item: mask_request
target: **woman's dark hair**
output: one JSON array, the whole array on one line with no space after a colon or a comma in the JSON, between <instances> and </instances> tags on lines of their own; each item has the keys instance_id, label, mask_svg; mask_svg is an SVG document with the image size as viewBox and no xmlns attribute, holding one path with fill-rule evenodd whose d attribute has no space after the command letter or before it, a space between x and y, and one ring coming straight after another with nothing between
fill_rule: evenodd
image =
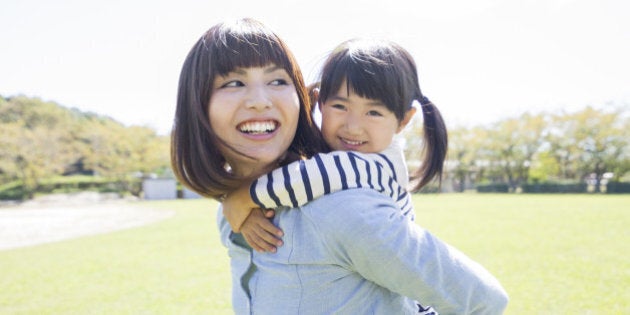
<instances>
[{"instance_id":1,"label":"woman's dark hair","mask_svg":"<svg viewBox=\"0 0 630 315\"><path fill-rule=\"evenodd\" d=\"M338 46L330 55L325 62L321 73L318 100L322 105L331 96L337 93L345 81L348 92L352 91L361 97L378 100L384 103L387 108L394 113L398 120L402 121L406 113L413 105L414 101L419 102L423 116L425 146L421 160L422 166L412 175L413 191L419 190L437 176L441 179L448 141L446 127L438 108L423 95L420 88L416 64L410 54L400 46L390 41L359 39L354 39L345 42Z\"/></svg>"},{"instance_id":2,"label":"woman's dark hair","mask_svg":"<svg viewBox=\"0 0 630 315\"><path fill-rule=\"evenodd\" d=\"M212 94L215 77L226 75L237 68L258 67L274 64L285 69L293 81L300 101L299 119L296 134L288 150L290 156L310 157L326 148L318 129L311 117L311 106L300 69L296 60L284 42L272 31L258 21L247 18L228 23L220 23L210 28L195 44L184 61L180 76L175 117L171 137L171 164L177 178L186 186L204 196L218 199L243 184L244 179L229 171L225 159L218 148L219 141L231 150L236 150L220 140L213 131L208 116L208 105Z\"/></svg>"}]
</instances>

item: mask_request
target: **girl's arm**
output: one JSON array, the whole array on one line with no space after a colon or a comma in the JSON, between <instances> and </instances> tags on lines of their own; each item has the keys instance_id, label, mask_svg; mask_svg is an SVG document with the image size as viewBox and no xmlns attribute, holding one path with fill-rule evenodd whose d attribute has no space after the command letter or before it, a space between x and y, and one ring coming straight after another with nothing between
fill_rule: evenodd
<instances>
[{"instance_id":1,"label":"girl's arm","mask_svg":"<svg viewBox=\"0 0 630 315\"><path fill-rule=\"evenodd\" d=\"M372 153L368 154L349 151L333 151L335 152L317 154L313 158L294 162L273 171L255 180L249 189L252 200L261 208L273 208L282 206L299 207L321 196L342 190L357 188L368 188L373 189L393 199L406 214L411 213L412 206L409 200L409 195L397 178L394 164L386 154Z\"/></svg>"},{"instance_id":2,"label":"girl's arm","mask_svg":"<svg viewBox=\"0 0 630 315\"><path fill-rule=\"evenodd\" d=\"M236 190L230 193L221 203L222 203L224 215L234 232L239 233L242 225L253 209L258 207L252 200L249 194L249 187L252 183L248 182L247 184L240 187Z\"/></svg>"},{"instance_id":3,"label":"girl's arm","mask_svg":"<svg viewBox=\"0 0 630 315\"><path fill-rule=\"evenodd\" d=\"M222 202L223 212L224 216L234 232L241 233L243 237L250 247L257 251L262 252L266 251L275 252L277 246L281 246L282 242L279 238L283 236L283 232L275 226L270 220L274 215L274 211L260 209L254 204L249 196L249 183L243 186L229 194Z\"/></svg>"}]
</instances>

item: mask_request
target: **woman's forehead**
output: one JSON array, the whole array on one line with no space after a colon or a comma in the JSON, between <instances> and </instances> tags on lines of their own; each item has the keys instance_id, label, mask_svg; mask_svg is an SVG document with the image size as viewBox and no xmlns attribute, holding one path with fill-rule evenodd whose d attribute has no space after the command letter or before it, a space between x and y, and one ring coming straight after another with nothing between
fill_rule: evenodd
<instances>
[{"instance_id":1,"label":"woman's forehead","mask_svg":"<svg viewBox=\"0 0 630 315\"><path fill-rule=\"evenodd\" d=\"M231 74L243 75L247 74L248 70L259 68L262 68L265 74L271 74L279 71L290 72L284 67L272 62L261 66L257 65L241 66L236 66L231 69L229 69L224 73L219 73L219 76L225 76Z\"/></svg>"}]
</instances>

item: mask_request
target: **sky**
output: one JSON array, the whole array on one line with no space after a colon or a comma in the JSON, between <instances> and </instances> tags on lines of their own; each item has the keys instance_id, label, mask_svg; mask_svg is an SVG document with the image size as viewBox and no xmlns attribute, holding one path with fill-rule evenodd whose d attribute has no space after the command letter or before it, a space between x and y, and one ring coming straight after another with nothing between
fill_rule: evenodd
<instances>
[{"instance_id":1,"label":"sky","mask_svg":"<svg viewBox=\"0 0 630 315\"><path fill-rule=\"evenodd\" d=\"M253 17L271 27L288 45L296 56L308 84L314 81L325 56L338 44L350 38L365 37L388 39L399 43L413 55L418 66L422 90L440 108L448 126L486 124L527 112L571 112L587 107L630 106L630 0L407 0L368 0L273 1L247 0L236 1L84 0L3 0L0 6L0 96L24 95L111 117L127 125L144 125L166 135L172 126L179 73L186 54L202 34L214 24L230 18Z\"/></svg>"}]
</instances>

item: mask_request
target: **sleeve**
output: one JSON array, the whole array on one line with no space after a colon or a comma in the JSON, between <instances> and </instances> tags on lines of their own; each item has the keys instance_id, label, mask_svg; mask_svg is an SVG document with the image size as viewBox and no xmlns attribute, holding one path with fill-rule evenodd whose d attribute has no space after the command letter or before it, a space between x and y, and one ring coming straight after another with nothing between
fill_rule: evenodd
<instances>
[{"instance_id":1,"label":"sleeve","mask_svg":"<svg viewBox=\"0 0 630 315\"><path fill-rule=\"evenodd\" d=\"M332 255L339 257L352 269L368 280L372 281L389 290L416 300L423 305L429 305L441 314L502 314L507 306L508 296L496 278L480 265L456 249L443 242L416 224L404 218L392 202L368 190L366 193L346 193L343 197L344 211L336 211L334 215L321 215L317 218ZM339 205L340 199L335 197L335 203Z\"/></svg>"},{"instance_id":2,"label":"sleeve","mask_svg":"<svg viewBox=\"0 0 630 315\"><path fill-rule=\"evenodd\" d=\"M348 151L333 151L335 152L317 154L311 159L297 161L277 169L255 180L250 187L250 194L254 202L263 208L274 208L284 206L296 208L324 195L343 190L358 188L370 188L393 199L403 205L408 199L407 191L397 181L394 164L384 154L366 154ZM407 207L411 207L410 203Z\"/></svg>"},{"instance_id":3,"label":"sleeve","mask_svg":"<svg viewBox=\"0 0 630 315\"><path fill-rule=\"evenodd\" d=\"M251 260L251 247L248 246L241 234L233 233L231 228L227 221L223 215L222 207L220 205L217 214L217 223L220 235L221 242L227 249L228 254L230 258L230 268L232 283L232 305L236 314L251 314L250 294L247 288L243 283L246 283L251 275L251 271L254 266Z\"/></svg>"}]
</instances>

